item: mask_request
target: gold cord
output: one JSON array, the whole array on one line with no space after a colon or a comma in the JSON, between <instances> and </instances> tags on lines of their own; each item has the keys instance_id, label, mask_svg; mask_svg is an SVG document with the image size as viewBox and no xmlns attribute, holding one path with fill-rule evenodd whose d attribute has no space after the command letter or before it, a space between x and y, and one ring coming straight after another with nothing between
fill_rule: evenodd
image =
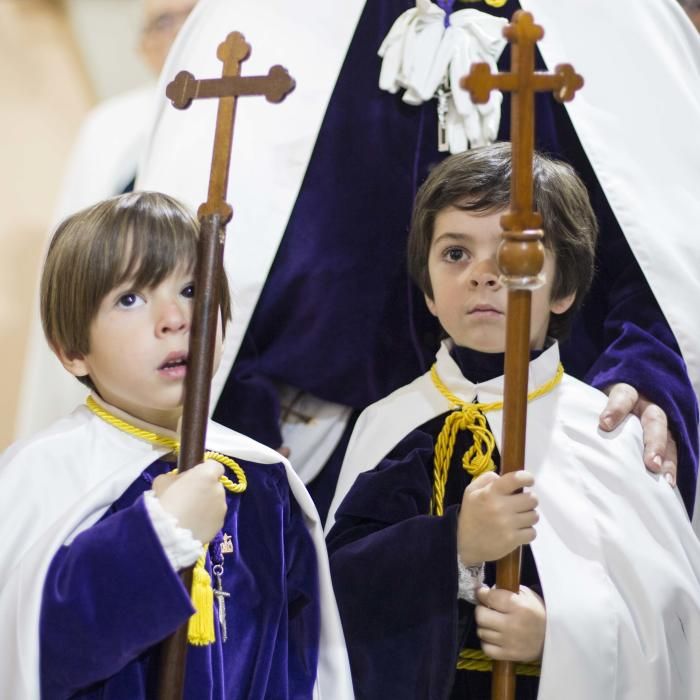
<instances>
[{"instance_id":1,"label":"gold cord","mask_svg":"<svg viewBox=\"0 0 700 700\"><path fill-rule=\"evenodd\" d=\"M435 445L433 481L433 493L431 501L431 514L440 516L444 514L444 499L447 476L454 449L457 434L462 430L469 430L473 436L473 443L462 459L462 466L473 478L496 468L492 456L495 446L495 438L489 429L484 413L503 408L503 401L488 403L472 403L464 401L451 393L440 377L435 363L429 372L435 388L451 403L452 411L447 417ZM560 382L564 372L563 365L559 363L555 376L527 395L527 401L529 402L549 392Z\"/></svg>"},{"instance_id":2,"label":"gold cord","mask_svg":"<svg viewBox=\"0 0 700 700\"><path fill-rule=\"evenodd\" d=\"M119 418L101 407L92 397L88 396L86 400L87 407L97 416L107 423L124 432L154 445L164 447L175 453L179 453L180 445L179 441L171 437L160 435L154 432L139 428ZM247 487L247 479L244 471L234 460L217 452L207 451L202 459L210 459L218 462L229 468L237 476L237 483L232 481L227 476L221 476L220 481L225 488L234 493L243 493Z\"/></svg>"},{"instance_id":3,"label":"gold cord","mask_svg":"<svg viewBox=\"0 0 700 700\"><path fill-rule=\"evenodd\" d=\"M215 641L213 610L213 593L211 585L211 578L205 567L207 544L194 566L191 598L196 611L190 618L188 624L188 642L195 646L207 646ZM99 418L121 431L157 446L161 446L177 454L181 445L176 439L137 427L123 420L104 409L89 395L86 400L87 407ZM212 459L231 469L237 475L237 483L222 475L219 480L226 489L234 493L243 493L247 487L247 479L244 471L234 460L217 452L206 451L203 459Z\"/></svg>"},{"instance_id":4,"label":"gold cord","mask_svg":"<svg viewBox=\"0 0 700 700\"><path fill-rule=\"evenodd\" d=\"M481 651L474 649L462 649L459 654L456 666L458 670L480 671L491 672L493 667L493 660ZM515 671L517 675L530 676L539 676L541 672L541 665L538 663L515 663Z\"/></svg>"}]
</instances>

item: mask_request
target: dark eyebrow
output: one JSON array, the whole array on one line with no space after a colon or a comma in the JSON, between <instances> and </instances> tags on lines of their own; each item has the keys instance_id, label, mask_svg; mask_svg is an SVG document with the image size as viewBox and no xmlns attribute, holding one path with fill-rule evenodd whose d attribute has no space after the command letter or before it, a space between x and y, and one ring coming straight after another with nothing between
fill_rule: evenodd
<instances>
[{"instance_id":1,"label":"dark eyebrow","mask_svg":"<svg viewBox=\"0 0 700 700\"><path fill-rule=\"evenodd\" d=\"M446 239L461 243L468 242L472 241L472 237L469 233L442 232L438 237L434 238L431 245L434 245L445 240Z\"/></svg>"}]
</instances>

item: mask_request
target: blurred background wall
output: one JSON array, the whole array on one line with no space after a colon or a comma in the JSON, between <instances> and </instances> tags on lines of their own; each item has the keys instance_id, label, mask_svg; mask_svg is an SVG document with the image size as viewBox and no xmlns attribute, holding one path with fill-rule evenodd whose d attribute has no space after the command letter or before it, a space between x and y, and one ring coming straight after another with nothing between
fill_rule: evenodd
<instances>
[{"instance_id":1,"label":"blurred background wall","mask_svg":"<svg viewBox=\"0 0 700 700\"><path fill-rule=\"evenodd\" d=\"M136 48L141 21L141 0L1 0L0 6L0 251L0 451L12 440L30 317L36 298L37 279L58 190L69 151L85 114L100 99L114 95L146 82L150 76L137 57Z\"/></svg>"}]
</instances>

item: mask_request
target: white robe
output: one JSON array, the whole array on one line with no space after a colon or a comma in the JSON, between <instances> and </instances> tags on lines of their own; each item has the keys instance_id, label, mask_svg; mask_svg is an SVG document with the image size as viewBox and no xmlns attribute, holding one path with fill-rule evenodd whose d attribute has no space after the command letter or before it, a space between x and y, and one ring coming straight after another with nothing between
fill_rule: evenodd
<instances>
[{"instance_id":1,"label":"white robe","mask_svg":"<svg viewBox=\"0 0 700 700\"><path fill-rule=\"evenodd\" d=\"M597 430L598 416L606 401L605 395L566 374L554 390L528 404L525 468L534 474L540 519L532 547L547 607L547 627L538 700L697 700L700 692L700 546L676 493L664 480L645 471L642 461L641 428L637 420L628 419L612 435ZM449 404L426 374L365 410L359 418L348 448L326 527L331 529L337 508L359 474L375 467L403 437L429 420L449 410ZM449 390L463 400L489 403L502 400L503 377L475 385L465 379L444 344L437 357L438 373ZM553 377L560 357L555 344L529 365L529 392ZM500 450L502 443L502 411L491 411L486 415Z\"/></svg>"},{"instance_id":2,"label":"white robe","mask_svg":"<svg viewBox=\"0 0 700 700\"><path fill-rule=\"evenodd\" d=\"M86 406L82 406L33 438L15 444L0 458L0 510L3 514L0 554L0 638L0 697L9 700L33 700L39 697L39 618L44 580L51 560L60 546L94 524L146 467L167 451L119 431L96 416ZM263 464L284 463L292 495L298 502L316 549L320 590L321 626L318 673L314 699L351 700L353 693L344 640L330 578L323 534L316 510L305 488L287 462L276 452L246 437L210 422L207 435L207 448L229 455Z\"/></svg>"}]
</instances>

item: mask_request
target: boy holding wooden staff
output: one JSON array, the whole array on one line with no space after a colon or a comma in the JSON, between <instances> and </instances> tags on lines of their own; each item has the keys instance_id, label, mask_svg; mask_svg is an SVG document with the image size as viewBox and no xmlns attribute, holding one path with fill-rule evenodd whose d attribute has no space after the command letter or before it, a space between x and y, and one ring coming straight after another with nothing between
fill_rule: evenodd
<instances>
[{"instance_id":1,"label":"boy holding wooden staff","mask_svg":"<svg viewBox=\"0 0 700 700\"><path fill-rule=\"evenodd\" d=\"M501 240L500 219L510 199L511 155L509 144L495 144L448 158L433 170L417 195L409 239L409 269L447 335L431 371L368 408L358 420L340 476L327 537L333 577L359 698L489 698L490 659L522 662L517 686L519 699L547 699L694 698L700 693L700 675L693 661L700 649L700 547L673 488L662 478L644 471L641 428L628 419L610 436L597 428L606 396L562 372L556 339L565 336L569 317L585 295L592 278L597 226L584 185L568 165L537 155L533 164L534 202L543 219L545 253L544 284L533 293L530 333L529 399L525 470L498 477L505 340L506 290L499 277L495 256ZM521 545L526 545L520 594L486 587L494 582L492 563Z\"/></svg>"},{"instance_id":2,"label":"boy holding wooden staff","mask_svg":"<svg viewBox=\"0 0 700 700\"><path fill-rule=\"evenodd\" d=\"M353 697L318 516L307 492L284 458L249 438L212 423L207 430L207 460L181 475L174 475L188 354L199 224L173 198L155 193L131 193L102 202L67 219L53 236L42 279L42 319L48 342L68 371L92 388L88 403L34 437L10 447L0 461L1 565L0 612L4 651L0 665L0 695L4 698L152 698L157 690L159 642L190 620L184 698L310 698L325 688L336 697ZM225 276L215 293L219 302L218 352L231 306ZM176 572L196 563L192 591L186 590Z\"/></svg>"}]
</instances>

